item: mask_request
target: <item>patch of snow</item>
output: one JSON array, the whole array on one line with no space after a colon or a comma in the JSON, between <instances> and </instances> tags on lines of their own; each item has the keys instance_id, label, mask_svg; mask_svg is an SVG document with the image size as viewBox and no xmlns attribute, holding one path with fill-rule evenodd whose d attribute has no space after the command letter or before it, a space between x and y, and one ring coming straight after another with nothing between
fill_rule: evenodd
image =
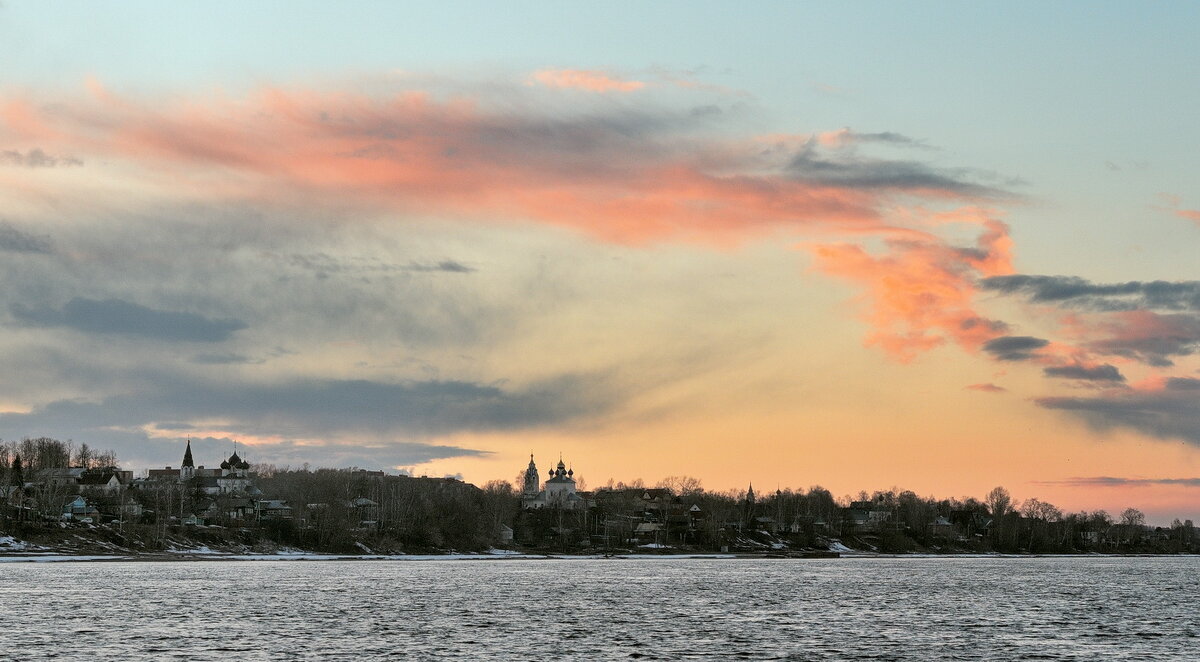
<instances>
[{"instance_id":1,"label":"patch of snow","mask_svg":"<svg viewBox=\"0 0 1200 662\"><path fill-rule=\"evenodd\" d=\"M0 536L0 550L5 551L21 551L43 549L42 547L15 539L12 535Z\"/></svg>"},{"instance_id":2,"label":"patch of snow","mask_svg":"<svg viewBox=\"0 0 1200 662\"><path fill-rule=\"evenodd\" d=\"M218 555L223 553L210 549L207 545L202 545L195 548L173 548L169 550L172 553L180 554L203 555Z\"/></svg>"},{"instance_id":3,"label":"patch of snow","mask_svg":"<svg viewBox=\"0 0 1200 662\"><path fill-rule=\"evenodd\" d=\"M830 551L842 553L853 553L856 551L848 547L838 540L832 540L828 546L828 550Z\"/></svg>"},{"instance_id":4,"label":"patch of snow","mask_svg":"<svg viewBox=\"0 0 1200 662\"><path fill-rule=\"evenodd\" d=\"M639 548L654 549L665 549L669 547L663 544L655 543L647 543L649 544L640 545Z\"/></svg>"}]
</instances>

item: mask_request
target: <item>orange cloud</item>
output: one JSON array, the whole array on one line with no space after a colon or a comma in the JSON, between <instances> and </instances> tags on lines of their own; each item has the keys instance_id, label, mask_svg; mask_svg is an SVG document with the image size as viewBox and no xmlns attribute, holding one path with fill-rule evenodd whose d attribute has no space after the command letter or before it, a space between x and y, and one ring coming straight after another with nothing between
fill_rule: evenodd
<instances>
[{"instance_id":1,"label":"orange cloud","mask_svg":"<svg viewBox=\"0 0 1200 662\"><path fill-rule=\"evenodd\" d=\"M1200 210L1180 209L1173 212L1180 217L1191 221L1200 226Z\"/></svg>"},{"instance_id":2,"label":"orange cloud","mask_svg":"<svg viewBox=\"0 0 1200 662\"><path fill-rule=\"evenodd\" d=\"M617 79L601 71L587 70L561 69L546 69L535 72L531 77L532 81L547 87L570 89L577 89L600 93L611 92L631 92L644 88L646 83L640 81Z\"/></svg>"},{"instance_id":3,"label":"orange cloud","mask_svg":"<svg viewBox=\"0 0 1200 662\"><path fill-rule=\"evenodd\" d=\"M1158 197L1163 201L1164 206L1155 206L1159 209L1165 210L1170 212L1174 215L1200 225L1200 210L1186 209L1181 207L1182 200L1179 196L1167 193L1160 193Z\"/></svg>"},{"instance_id":4,"label":"orange cloud","mask_svg":"<svg viewBox=\"0 0 1200 662\"><path fill-rule=\"evenodd\" d=\"M865 298L870 303L866 317L873 329L867 340L868 344L877 345L899 360L908 362L918 354L943 344L947 338L974 352L989 340L1005 334L1006 324L983 317L974 307L977 278L1011 272L1011 242L1005 225L998 220L986 219L974 248L956 248L933 236L922 239L891 239L886 242L888 252L875 256L858 244L831 244L815 246L816 270L860 283L866 290Z\"/></svg>"}]
</instances>

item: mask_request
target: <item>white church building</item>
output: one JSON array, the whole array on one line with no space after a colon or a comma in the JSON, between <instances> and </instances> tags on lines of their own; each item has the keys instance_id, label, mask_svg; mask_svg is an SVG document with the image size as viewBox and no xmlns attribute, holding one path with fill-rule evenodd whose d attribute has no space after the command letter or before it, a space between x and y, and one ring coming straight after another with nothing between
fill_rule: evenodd
<instances>
[{"instance_id":1,"label":"white church building","mask_svg":"<svg viewBox=\"0 0 1200 662\"><path fill-rule=\"evenodd\" d=\"M523 508L529 510L545 508L559 508L567 510L582 509L587 507L586 499L577 492L573 469L567 467L561 458L555 469L549 471L548 478L542 487L539 480L540 475L535 463L532 453L525 473L521 499Z\"/></svg>"}]
</instances>

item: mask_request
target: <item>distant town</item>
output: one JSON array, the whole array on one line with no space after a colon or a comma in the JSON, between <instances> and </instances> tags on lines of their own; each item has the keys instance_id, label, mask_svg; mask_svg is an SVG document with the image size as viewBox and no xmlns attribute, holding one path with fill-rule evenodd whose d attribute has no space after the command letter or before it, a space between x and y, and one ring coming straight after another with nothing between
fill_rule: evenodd
<instances>
[{"instance_id":1,"label":"distant town","mask_svg":"<svg viewBox=\"0 0 1200 662\"><path fill-rule=\"evenodd\" d=\"M572 554L713 552L782 556L835 556L842 553L1192 553L1200 551L1200 539L1191 519L1153 528L1134 507L1115 516L1103 511L1068 513L1035 498L1019 502L999 486L980 499L939 499L891 489L839 500L823 488L709 492L694 477L674 476L654 484L612 482L592 491L579 490L573 467L560 458L543 472L532 454L515 484L495 479L480 487L452 478L411 477L364 469L291 469L251 463L237 449L210 464L198 464L189 440L182 445L179 465L150 470L138 477L120 468L114 454L47 438L0 443L0 554L34 550L95 554L143 554L205 552L272 553L282 549L344 554L402 554L501 550Z\"/></svg>"}]
</instances>

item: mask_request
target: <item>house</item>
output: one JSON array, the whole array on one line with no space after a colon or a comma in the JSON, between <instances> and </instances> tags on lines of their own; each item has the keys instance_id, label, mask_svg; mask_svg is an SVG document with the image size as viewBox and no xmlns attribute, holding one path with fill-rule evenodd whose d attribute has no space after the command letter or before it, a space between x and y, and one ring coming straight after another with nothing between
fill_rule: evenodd
<instances>
[{"instance_id":1,"label":"house","mask_svg":"<svg viewBox=\"0 0 1200 662\"><path fill-rule=\"evenodd\" d=\"M663 524L655 522L642 522L637 524L634 530L634 536L639 542L648 543L653 543L658 542L664 528Z\"/></svg>"},{"instance_id":2,"label":"house","mask_svg":"<svg viewBox=\"0 0 1200 662\"><path fill-rule=\"evenodd\" d=\"M292 509L285 501L279 500L262 500L254 502L255 513L260 521L268 521L291 520L293 517Z\"/></svg>"},{"instance_id":3,"label":"house","mask_svg":"<svg viewBox=\"0 0 1200 662\"><path fill-rule=\"evenodd\" d=\"M81 490L92 493L112 494L120 491L123 486L117 471L88 471L80 476L77 483Z\"/></svg>"},{"instance_id":4,"label":"house","mask_svg":"<svg viewBox=\"0 0 1200 662\"><path fill-rule=\"evenodd\" d=\"M668 509L673 501L679 502L668 488L650 488L642 490L641 499L644 508L648 511L654 511L661 512Z\"/></svg>"},{"instance_id":5,"label":"house","mask_svg":"<svg viewBox=\"0 0 1200 662\"><path fill-rule=\"evenodd\" d=\"M929 532L931 536L948 539L958 538L958 530L954 523L948 518L944 516L938 516L929 526Z\"/></svg>"},{"instance_id":6,"label":"house","mask_svg":"<svg viewBox=\"0 0 1200 662\"><path fill-rule=\"evenodd\" d=\"M94 505L106 520L127 521L135 521L143 515L143 506L136 501L124 499L113 496L101 496Z\"/></svg>"},{"instance_id":7,"label":"house","mask_svg":"<svg viewBox=\"0 0 1200 662\"><path fill-rule=\"evenodd\" d=\"M891 511L882 508L872 501L853 501L850 506L843 511L845 519L858 531L867 532L879 531L882 527L891 517Z\"/></svg>"},{"instance_id":8,"label":"house","mask_svg":"<svg viewBox=\"0 0 1200 662\"><path fill-rule=\"evenodd\" d=\"M38 483L48 486L78 485L80 477L83 475L86 469L82 467L62 467L45 469L37 472L36 477Z\"/></svg>"},{"instance_id":9,"label":"house","mask_svg":"<svg viewBox=\"0 0 1200 662\"><path fill-rule=\"evenodd\" d=\"M61 519L90 523L98 520L101 514L96 507L88 502L82 495L75 495L64 502L61 508Z\"/></svg>"},{"instance_id":10,"label":"house","mask_svg":"<svg viewBox=\"0 0 1200 662\"><path fill-rule=\"evenodd\" d=\"M348 505L355 513L358 521L361 523L376 522L379 518L380 507L378 503L370 499L362 497L358 497L350 501Z\"/></svg>"}]
</instances>

